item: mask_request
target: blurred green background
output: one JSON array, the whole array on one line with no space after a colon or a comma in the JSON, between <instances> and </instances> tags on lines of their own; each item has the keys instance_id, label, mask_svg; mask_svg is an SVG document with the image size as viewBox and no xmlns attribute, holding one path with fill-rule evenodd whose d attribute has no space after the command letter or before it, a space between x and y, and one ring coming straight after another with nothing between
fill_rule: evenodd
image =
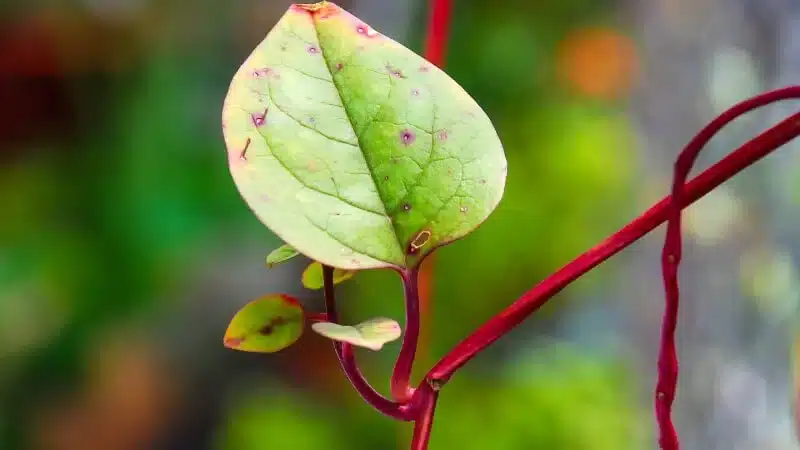
<instances>
[{"instance_id":1,"label":"blurred green background","mask_svg":"<svg viewBox=\"0 0 800 450\"><path fill-rule=\"evenodd\" d=\"M279 0L33 0L0 4L0 450L135 450L384 449L407 448L411 429L369 410L346 383L328 342L310 332L294 347L278 355L253 355L224 350L221 339L229 318L246 302L265 293L286 292L300 297L311 311L322 309L320 295L300 288L301 260L267 271L263 257L280 243L249 211L230 179L220 125L221 104L233 73L291 3ZM791 2L661 0L656 2L578 0L504 1L457 0L446 70L484 107L500 133L510 163L506 194L496 213L472 235L436 253L417 376L477 326L555 269L614 231L667 191L671 159L698 128L722 108L774 83L797 81L800 35L789 31L800 15ZM431 449L634 450L656 448L650 400L661 301L657 235L586 277L458 373L441 394ZM797 449L791 428L789 355L797 298L797 260L796 203L797 156L767 165L691 211L687 284L710 287L694 296L745 306L701 309L690 305L682 349L688 371L676 414L688 448ZM427 11L423 0L343 0L338 3L393 38L421 53ZM401 284L393 272L364 273L341 287L340 302L348 322L380 314L402 320ZM385 393L398 342L378 353L358 352L366 374ZM730 150L779 114L741 124L709 150L708 162ZM763 185L752 198L741 192Z\"/></svg>"}]
</instances>

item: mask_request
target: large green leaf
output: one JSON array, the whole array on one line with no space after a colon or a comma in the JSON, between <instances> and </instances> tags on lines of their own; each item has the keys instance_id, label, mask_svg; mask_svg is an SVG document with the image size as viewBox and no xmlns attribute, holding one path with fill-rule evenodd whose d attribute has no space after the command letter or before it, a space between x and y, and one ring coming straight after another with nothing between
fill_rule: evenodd
<instances>
[{"instance_id":1,"label":"large green leaf","mask_svg":"<svg viewBox=\"0 0 800 450\"><path fill-rule=\"evenodd\" d=\"M224 345L229 348L242 351L264 353L273 353L288 347L299 339L303 331L305 319L304 311L297 300L289 296L280 294L272 294L249 303L236 314L230 323L224 338Z\"/></svg>"},{"instance_id":2,"label":"large green leaf","mask_svg":"<svg viewBox=\"0 0 800 450\"><path fill-rule=\"evenodd\" d=\"M328 265L346 269L414 266L432 249L470 233L496 208L505 187L506 162L501 143L488 117L470 96L441 70L328 1L312 5L293 5L247 59L234 76L223 109L223 126L231 173L244 199L264 224L300 253Z\"/></svg>"}]
</instances>

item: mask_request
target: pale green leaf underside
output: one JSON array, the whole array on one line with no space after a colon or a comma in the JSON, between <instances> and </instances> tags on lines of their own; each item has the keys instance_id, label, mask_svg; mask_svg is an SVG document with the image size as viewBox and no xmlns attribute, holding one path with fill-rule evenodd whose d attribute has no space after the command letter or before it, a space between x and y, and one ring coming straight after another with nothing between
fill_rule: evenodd
<instances>
[{"instance_id":1,"label":"pale green leaf underside","mask_svg":"<svg viewBox=\"0 0 800 450\"><path fill-rule=\"evenodd\" d=\"M286 244L274 250L267 256L266 261L267 266L271 268L278 264L285 262L299 255L299 252L288 244Z\"/></svg>"},{"instance_id":2,"label":"pale green leaf underside","mask_svg":"<svg viewBox=\"0 0 800 450\"><path fill-rule=\"evenodd\" d=\"M320 322L312 324L312 329L316 332L328 338L336 341L349 343L353 345L370 349L376 351L381 349L385 343L393 341L399 338L402 334L402 330L397 322L389 318L378 317L366 321L354 326L345 326L329 322Z\"/></svg>"},{"instance_id":3,"label":"pale green leaf underside","mask_svg":"<svg viewBox=\"0 0 800 450\"><path fill-rule=\"evenodd\" d=\"M304 287L314 290L318 290L324 288L323 268L321 263L317 262L312 262L304 271L301 277L301 281ZM333 282L335 285L355 277L356 271L334 268L333 273Z\"/></svg>"},{"instance_id":4,"label":"pale green leaf underside","mask_svg":"<svg viewBox=\"0 0 800 450\"><path fill-rule=\"evenodd\" d=\"M422 256L438 246L464 236L479 225L497 205L503 193L507 165L501 143L488 117L468 94L444 72L331 3L325 2L312 6L292 6L235 74L223 108L223 126L231 171L240 193L258 217L288 244L310 258L335 267L351 269L415 266Z\"/></svg>"}]
</instances>

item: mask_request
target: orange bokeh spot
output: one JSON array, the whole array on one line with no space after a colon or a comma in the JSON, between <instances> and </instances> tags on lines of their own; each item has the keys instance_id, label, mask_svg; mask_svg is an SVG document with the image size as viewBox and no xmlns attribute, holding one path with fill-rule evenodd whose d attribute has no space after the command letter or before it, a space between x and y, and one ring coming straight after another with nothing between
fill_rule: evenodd
<instances>
[{"instance_id":1,"label":"orange bokeh spot","mask_svg":"<svg viewBox=\"0 0 800 450\"><path fill-rule=\"evenodd\" d=\"M560 43L556 61L559 80L582 95L608 100L616 99L627 94L635 81L638 70L638 59L635 47L630 38L611 28L582 28L571 33Z\"/></svg>"}]
</instances>

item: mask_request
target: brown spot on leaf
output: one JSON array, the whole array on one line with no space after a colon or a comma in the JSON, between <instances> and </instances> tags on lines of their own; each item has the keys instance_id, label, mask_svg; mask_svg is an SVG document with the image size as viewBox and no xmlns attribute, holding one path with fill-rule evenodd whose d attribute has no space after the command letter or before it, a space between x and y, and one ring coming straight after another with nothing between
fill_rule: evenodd
<instances>
[{"instance_id":1,"label":"brown spot on leaf","mask_svg":"<svg viewBox=\"0 0 800 450\"><path fill-rule=\"evenodd\" d=\"M459 208L460 212L465 213L469 212L468 211L468 207L466 206L462 206Z\"/></svg>"},{"instance_id":2,"label":"brown spot on leaf","mask_svg":"<svg viewBox=\"0 0 800 450\"><path fill-rule=\"evenodd\" d=\"M240 160L245 161L247 161L247 151L251 143L251 139L252 138L248 137L245 144L244 148L241 150L240 155Z\"/></svg>"},{"instance_id":3,"label":"brown spot on leaf","mask_svg":"<svg viewBox=\"0 0 800 450\"><path fill-rule=\"evenodd\" d=\"M409 203L405 203L402 208L403 208L403 210L407 212L411 210L412 208L410 204Z\"/></svg>"},{"instance_id":4,"label":"brown spot on leaf","mask_svg":"<svg viewBox=\"0 0 800 450\"><path fill-rule=\"evenodd\" d=\"M420 90L416 88L412 90L411 95L415 97L418 97L420 94Z\"/></svg>"},{"instance_id":5,"label":"brown spot on leaf","mask_svg":"<svg viewBox=\"0 0 800 450\"><path fill-rule=\"evenodd\" d=\"M333 3L322 1L323 2L304 4L298 4L292 5L291 10L296 12L307 13L313 15L318 15L326 18L336 13L338 8Z\"/></svg>"},{"instance_id":6,"label":"brown spot on leaf","mask_svg":"<svg viewBox=\"0 0 800 450\"><path fill-rule=\"evenodd\" d=\"M341 62L340 62L335 65L335 68L338 73L340 71L344 68L344 64Z\"/></svg>"},{"instance_id":7,"label":"brown spot on leaf","mask_svg":"<svg viewBox=\"0 0 800 450\"><path fill-rule=\"evenodd\" d=\"M258 333L263 336L267 336L271 335L274 331L276 327L279 327L287 324L288 320L283 317L278 316L271 320L266 324L258 330Z\"/></svg>"},{"instance_id":8,"label":"brown spot on leaf","mask_svg":"<svg viewBox=\"0 0 800 450\"><path fill-rule=\"evenodd\" d=\"M432 233L428 230L421 230L412 240L409 245L409 253L414 253L416 252L429 242Z\"/></svg>"},{"instance_id":9,"label":"brown spot on leaf","mask_svg":"<svg viewBox=\"0 0 800 450\"><path fill-rule=\"evenodd\" d=\"M423 73L427 73L430 72L431 69L430 66L426 65L424 65L419 68L419 71Z\"/></svg>"},{"instance_id":10,"label":"brown spot on leaf","mask_svg":"<svg viewBox=\"0 0 800 450\"><path fill-rule=\"evenodd\" d=\"M390 64L386 64L386 68L390 75L399 78L403 79L407 78L400 69L394 67Z\"/></svg>"}]
</instances>

